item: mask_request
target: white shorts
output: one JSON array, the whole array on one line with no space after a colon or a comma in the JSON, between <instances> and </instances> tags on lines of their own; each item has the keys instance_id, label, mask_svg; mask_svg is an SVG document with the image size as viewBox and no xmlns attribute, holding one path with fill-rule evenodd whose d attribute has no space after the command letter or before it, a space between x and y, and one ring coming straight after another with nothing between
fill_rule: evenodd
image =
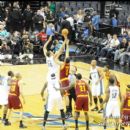
<instances>
[{"instance_id":1,"label":"white shorts","mask_svg":"<svg viewBox=\"0 0 130 130\"><path fill-rule=\"evenodd\" d=\"M97 84L99 85L92 84L92 96L99 96L103 95L104 91L104 88L102 83Z\"/></svg>"},{"instance_id":2,"label":"white shorts","mask_svg":"<svg viewBox=\"0 0 130 130\"><path fill-rule=\"evenodd\" d=\"M0 86L0 105L7 105L8 103L8 92L4 89L2 88L4 87Z\"/></svg>"},{"instance_id":3,"label":"white shorts","mask_svg":"<svg viewBox=\"0 0 130 130\"><path fill-rule=\"evenodd\" d=\"M57 105L58 109L61 110L63 109L63 100L61 96L60 97L48 96L46 106L46 110L50 112L52 111L53 107Z\"/></svg>"},{"instance_id":4,"label":"white shorts","mask_svg":"<svg viewBox=\"0 0 130 130\"><path fill-rule=\"evenodd\" d=\"M106 107L104 111L104 116L107 118L113 117L114 118L120 118L120 107L118 101L111 101L109 102L108 100L108 104L107 102Z\"/></svg>"}]
</instances>

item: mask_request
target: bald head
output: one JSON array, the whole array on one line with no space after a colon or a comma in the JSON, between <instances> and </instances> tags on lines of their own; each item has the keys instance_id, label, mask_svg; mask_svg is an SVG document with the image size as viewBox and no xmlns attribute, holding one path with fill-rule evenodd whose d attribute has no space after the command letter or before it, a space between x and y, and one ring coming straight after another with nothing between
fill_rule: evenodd
<instances>
[{"instance_id":1,"label":"bald head","mask_svg":"<svg viewBox=\"0 0 130 130\"><path fill-rule=\"evenodd\" d=\"M96 67L97 63L97 61L96 60L92 60L91 62L91 66L94 67Z\"/></svg>"},{"instance_id":2,"label":"bald head","mask_svg":"<svg viewBox=\"0 0 130 130\"><path fill-rule=\"evenodd\" d=\"M17 80L18 78L18 80L22 78L21 74L20 73L16 73L15 76Z\"/></svg>"}]
</instances>

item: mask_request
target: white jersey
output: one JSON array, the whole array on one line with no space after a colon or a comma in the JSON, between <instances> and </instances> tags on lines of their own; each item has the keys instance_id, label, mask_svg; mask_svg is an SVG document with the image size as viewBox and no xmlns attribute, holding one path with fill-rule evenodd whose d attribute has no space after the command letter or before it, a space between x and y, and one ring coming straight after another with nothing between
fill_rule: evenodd
<instances>
[{"instance_id":1,"label":"white jersey","mask_svg":"<svg viewBox=\"0 0 130 130\"><path fill-rule=\"evenodd\" d=\"M97 69L97 66L94 70L91 66L90 72L91 80L92 83L98 82L96 81L99 80L100 76L99 78L99 73Z\"/></svg>"},{"instance_id":2,"label":"white jersey","mask_svg":"<svg viewBox=\"0 0 130 130\"><path fill-rule=\"evenodd\" d=\"M46 57L46 62L48 66L49 73L52 73L50 74L55 73L56 73L57 69L53 56L49 57Z\"/></svg>"},{"instance_id":3,"label":"white jersey","mask_svg":"<svg viewBox=\"0 0 130 130\"><path fill-rule=\"evenodd\" d=\"M119 87L117 86L109 86L110 95L109 98L108 102L113 101L118 101L119 95Z\"/></svg>"},{"instance_id":4,"label":"white jersey","mask_svg":"<svg viewBox=\"0 0 130 130\"><path fill-rule=\"evenodd\" d=\"M60 89L60 84L58 79L57 78L53 79L52 80L50 76L48 79L48 85L47 89L48 91L48 95L53 97L54 98L60 97L61 95L60 90L56 90L56 89Z\"/></svg>"},{"instance_id":5,"label":"white jersey","mask_svg":"<svg viewBox=\"0 0 130 130\"><path fill-rule=\"evenodd\" d=\"M8 103L8 99L9 87L7 83L7 81L8 83L7 78L3 77L0 77L0 105L7 105Z\"/></svg>"},{"instance_id":6,"label":"white jersey","mask_svg":"<svg viewBox=\"0 0 130 130\"><path fill-rule=\"evenodd\" d=\"M120 118L120 106L118 101L119 95L119 87L117 86L109 86L109 88L110 94L109 99L106 105L105 111L103 112L105 112L104 115L105 117L110 118L112 116L114 118Z\"/></svg>"}]
</instances>

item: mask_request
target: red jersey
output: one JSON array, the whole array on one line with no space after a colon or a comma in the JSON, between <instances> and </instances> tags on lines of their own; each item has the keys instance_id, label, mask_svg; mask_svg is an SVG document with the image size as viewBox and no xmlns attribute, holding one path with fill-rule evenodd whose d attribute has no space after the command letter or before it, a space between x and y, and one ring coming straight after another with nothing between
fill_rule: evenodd
<instances>
[{"instance_id":1,"label":"red jersey","mask_svg":"<svg viewBox=\"0 0 130 130\"><path fill-rule=\"evenodd\" d=\"M127 91L126 96L123 107L125 109L129 109L130 111L130 92L128 92Z\"/></svg>"},{"instance_id":2,"label":"red jersey","mask_svg":"<svg viewBox=\"0 0 130 130\"><path fill-rule=\"evenodd\" d=\"M15 95L19 97L20 93L18 82L18 80L14 80L13 82L14 83L10 85L10 89L9 94L11 95Z\"/></svg>"},{"instance_id":3,"label":"red jersey","mask_svg":"<svg viewBox=\"0 0 130 130\"><path fill-rule=\"evenodd\" d=\"M84 96L88 95L88 87L85 81L81 80L78 81L77 79L76 84L75 91L77 96L84 95Z\"/></svg>"},{"instance_id":4,"label":"red jersey","mask_svg":"<svg viewBox=\"0 0 130 130\"><path fill-rule=\"evenodd\" d=\"M60 80L62 81L67 79L68 80L69 73L70 69L70 63L64 63L64 64L60 69Z\"/></svg>"}]
</instances>

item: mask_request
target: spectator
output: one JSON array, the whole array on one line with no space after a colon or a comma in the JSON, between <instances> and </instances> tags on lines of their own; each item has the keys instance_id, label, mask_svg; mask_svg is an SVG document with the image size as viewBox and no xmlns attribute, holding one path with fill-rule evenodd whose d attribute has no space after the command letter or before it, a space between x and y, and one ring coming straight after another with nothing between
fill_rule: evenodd
<instances>
[{"instance_id":1,"label":"spectator","mask_svg":"<svg viewBox=\"0 0 130 130\"><path fill-rule=\"evenodd\" d=\"M63 19L62 23L61 24L60 32L63 31L61 30L65 28L68 29L69 32L68 37L71 41L72 37L72 29L71 25L69 21L67 21L67 17L66 15Z\"/></svg>"},{"instance_id":2,"label":"spectator","mask_svg":"<svg viewBox=\"0 0 130 130\"><path fill-rule=\"evenodd\" d=\"M18 57L22 50L22 41L20 32L15 31L12 36L11 39L10 44L9 42L10 46L11 50L12 50L12 54L13 58Z\"/></svg>"},{"instance_id":3,"label":"spectator","mask_svg":"<svg viewBox=\"0 0 130 130\"><path fill-rule=\"evenodd\" d=\"M22 55L21 53L19 57L21 62L24 62L24 58L25 60L27 58L29 61L29 63L33 64L33 44L29 42L31 41L28 39L25 41L24 40L22 51Z\"/></svg>"},{"instance_id":4,"label":"spectator","mask_svg":"<svg viewBox=\"0 0 130 130\"><path fill-rule=\"evenodd\" d=\"M56 6L54 1L51 1L50 6L49 7L51 12L54 14L56 9Z\"/></svg>"},{"instance_id":5,"label":"spectator","mask_svg":"<svg viewBox=\"0 0 130 130\"><path fill-rule=\"evenodd\" d=\"M130 14L127 19L127 28L130 29Z\"/></svg>"},{"instance_id":6,"label":"spectator","mask_svg":"<svg viewBox=\"0 0 130 130\"><path fill-rule=\"evenodd\" d=\"M93 13L92 22L92 24L95 30L99 30L100 17L100 15L98 15L96 11Z\"/></svg>"},{"instance_id":7,"label":"spectator","mask_svg":"<svg viewBox=\"0 0 130 130\"><path fill-rule=\"evenodd\" d=\"M10 36L10 33L6 31L8 30L5 29L5 22L0 22L0 39L2 40L6 40L7 42Z\"/></svg>"},{"instance_id":8,"label":"spectator","mask_svg":"<svg viewBox=\"0 0 130 130\"><path fill-rule=\"evenodd\" d=\"M117 27L118 25L118 20L116 19L116 15L112 15L114 16L111 18L111 23L112 27Z\"/></svg>"},{"instance_id":9,"label":"spectator","mask_svg":"<svg viewBox=\"0 0 130 130\"><path fill-rule=\"evenodd\" d=\"M120 43L118 39L116 33L115 35L114 33L113 38L110 43L111 44L106 45L103 49L102 47L100 54L101 58L98 60L106 60L106 57L107 59L110 55L110 53L111 55L113 51L117 48ZM103 59L103 57L104 57L104 58Z\"/></svg>"},{"instance_id":10,"label":"spectator","mask_svg":"<svg viewBox=\"0 0 130 130\"><path fill-rule=\"evenodd\" d=\"M130 66L130 41L128 41L128 46L125 52L122 53L120 60L120 65L124 66L128 61L128 65Z\"/></svg>"},{"instance_id":11,"label":"spectator","mask_svg":"<svg viewBox=\"0 0 130 130\"><path fill-rule=\"evenodd\" d=\"M48 25L47 23L46 33L49 38L50 35L54 35L55 29L54 24L50 23Z\"/></svg>"},{"instance_id":12,"label":"spectator","mask_svg":"<svg viewBox=\"0 0 130 130\"><path fill-rule=\"evenodd\" d=\"M38 39L41 41L42 45L42 47L47 40L47 35L44 30L43 31L37 34Z\"/></svg>"},{"instance_id":13,"label":"spectator","mask_svg":"<svg viewBox=\"0 0 130 130\"><path fill-rule=\"evenodd\" d=\"M118 62L120 58L124 51L125 52L126 51L128 44L127 43L127 39L125 38L123 38L121 43L120 44L118 48L118 50L116 50L114 57L114 62L117 63Z\"/></svg>"},{"instance_id":14,"label":"spectator","mask_svg":"<svg viewBox=\"0 0 130 130\"><path fill-rule=\"evenodd\" d=\"M32 30L33 24L33 19L32 21L33 16L33 12L30 7L30 5L27 5L27 6L23 13L23 21L25 29L25 30L30 31L28 30Z\"/></svg>"},{"instance_id":15,"label":"spectator","mask_svg":"<svg viewBox=\"0 0 130 130\"><path fill-rule=\"evenodd\" d=\"M51 11L46 18L46 20L47 24L51 23L55 24L55 18L53 13Z\"/></svg>"},{"instance_id":16,"label":"spectator","mask_svg":"<svg viewBox=\"0 0 130 130\"><path fill-rule=\"evenodd\" d=\"M0 60L4 61L4 60L8 59L6 60L11 60L12 58L11 50L9 46L7 45L6 41L2 41L2 45L0 47Z\"/></svg>"},{"instance_id":17,"label":"spectator","mask_svg":"<svg viewBox=\"0 0 130 130\"><path fill-rule=\"evenodd\" d=\"M75 18L77 22L77 24L83 24L85 14L83 10L79 10L75 17Z\"/></svg>"},{"instance_id":18,"label":"spectator","mask_svg":"<svg viewBox=\"0 0 130 130\"><path fill-rule=\"evenodd\" d=\"M42 31L44 24L44 20L40 13L40 9L39 11L38 9L33 19L34 27L34 31L38 31L38 32Z\"/></svg>"},{"instance_id":19,"label":"spectator","mask_svg":"<svg viewBox=\"0 0 130 130\"><path fill-rule=\"evenodd\" d=\"M99 45L98 47L97 45L96 58L99 58L101 50L102 52L103 50L101 49L105 48L104 49L108 47L110 45L112 38L111 34L107 34L107 39L105 43L104 41L104 43Z\"/></svg>"},{"instance_id":20,"label":"spectator","mask_svg":"<svg viewBox=\"0 0 130 130\"><path fill-rule=\"evenodd\" d=\"M20 10L18 5L14 5L17 7L14 7L12 11L10 13L10 19L9 17L10 21L11 27L11 32L17 31L21 32L22 30L22 14Z\"/></svg>"}]
</instances>

